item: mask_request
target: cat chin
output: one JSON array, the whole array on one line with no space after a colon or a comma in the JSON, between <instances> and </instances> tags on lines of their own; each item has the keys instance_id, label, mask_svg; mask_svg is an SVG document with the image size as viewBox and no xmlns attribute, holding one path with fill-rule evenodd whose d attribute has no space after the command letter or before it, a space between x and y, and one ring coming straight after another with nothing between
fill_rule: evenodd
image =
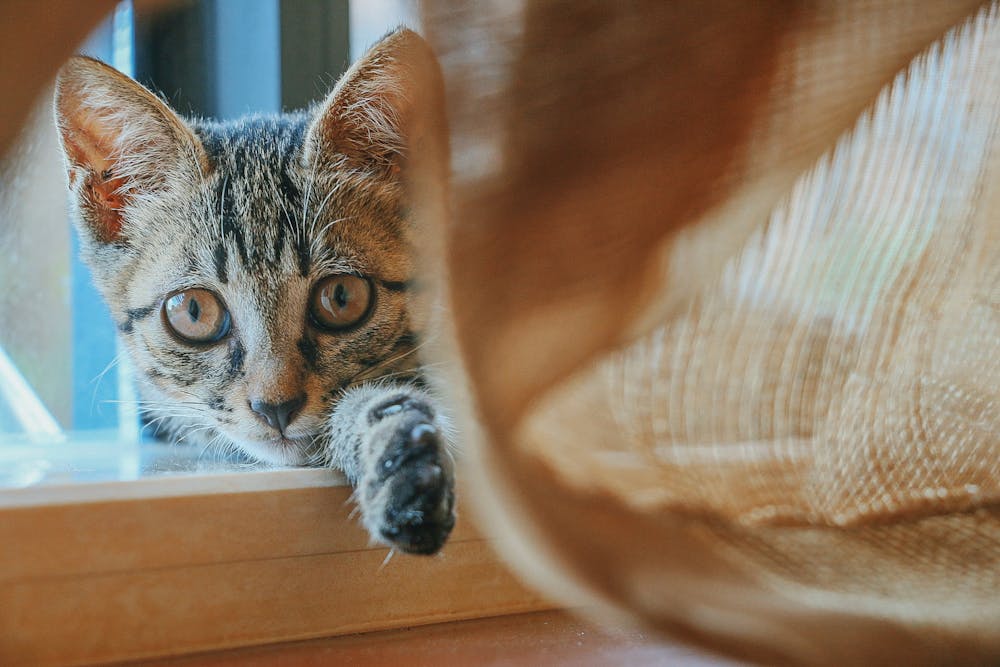
<instances>
[{"instance_id":1,"label":"cat chin","mask_svg":"<svg viewBox=\"0 0 1000 667\"><path fill-rule=\"evenodd\" d=\"M238 439L232 439L244 452L261 463L284 466L300 466L306 464L309 458L308 441L299 442L280 438L266 441Z\"/></svg>"}]
</instances>

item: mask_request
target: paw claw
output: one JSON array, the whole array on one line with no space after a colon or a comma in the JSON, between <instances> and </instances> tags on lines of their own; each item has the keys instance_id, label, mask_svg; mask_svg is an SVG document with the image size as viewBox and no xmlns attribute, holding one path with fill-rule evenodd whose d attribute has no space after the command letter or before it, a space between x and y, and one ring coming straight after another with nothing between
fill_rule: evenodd
<instances>
[{"instance_id":1,"label":"paw claw","mask_svg":"<svg viewBox=\"0 0 1000 667\"><path fill-rule=\"evenodd\" d=\"M394 416L399 414L406 410L414 410L422 414L428 419L434 419L434 414L430 407L421 401L415 400L406 395L398 395L387 400L372 408L369 414L369 422L374 423L378 422L388 417Z\"/></svg>"},{"instance_id":2,"label":"paw claw","mask_svg":"<svg viewBox=\"0 0 1000 667\"><path fill-rule=\"evenodd\" d=\"M382 418L396 414L400 413L403 409L403 405L400 403L396 403L382 408L378 413L378 417Z\"/></svg>"},{"instance_id":3,"label":"paw claw","mask_svg":"<svg viewBox=\"0 0 1000 667\"><path fill-rule=\"evenodd\" d=\"M417 425L410 431L410 436L414 446L425 447L432 447L437 445L437 437L438 431L433 425L425 422Z\"/></svg>"}]
</instances>

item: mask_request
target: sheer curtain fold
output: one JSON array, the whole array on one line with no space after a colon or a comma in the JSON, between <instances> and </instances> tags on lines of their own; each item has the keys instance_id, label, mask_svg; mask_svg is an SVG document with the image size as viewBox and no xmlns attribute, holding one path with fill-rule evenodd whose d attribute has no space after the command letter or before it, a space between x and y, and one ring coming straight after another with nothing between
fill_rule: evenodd
<instances>
[{"instance_id":1,"label":"sheer curtain fold","mask_svg":"<svg viewBox=\"0 0 1000 667\"><path fill-rule=\"evenodd\" d=\"M974 661L1000 656L1000 462L1000 13L996 4L949 2L685 3L565 3L529 0L520 4L427 3L425 25L442 64L451 134L452 187L427 217L436 220L439 294L449 305L441 336L456 353L449 381L470 430L475 494L513 562L534 582L562 599L587 602L713 648L763 662L842 663L847 660Z\"/></svg>"}]
</instances>

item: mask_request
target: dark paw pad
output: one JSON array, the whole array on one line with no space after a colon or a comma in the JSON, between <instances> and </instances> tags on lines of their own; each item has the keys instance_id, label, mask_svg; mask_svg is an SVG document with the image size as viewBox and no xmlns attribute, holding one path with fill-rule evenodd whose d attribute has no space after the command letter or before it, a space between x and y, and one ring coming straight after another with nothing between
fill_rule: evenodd
<instances>
[{"instance_id":1,"label":"dark paw pad","mask_svg":"<svg viewBox=\"0 0 1000 667\"><path fill-rule=\"evenodd\" d=\"M421 421L397 432L379 462L378 477L388 493L384 511L381 532L382 536L398 548L408 553L433 554L441 548L452 530L455 520L453 509L454 502L453 483L450 468L443 459L446 455L442 438L437 428L428 422Z\"/></svg>"}]
</instances>

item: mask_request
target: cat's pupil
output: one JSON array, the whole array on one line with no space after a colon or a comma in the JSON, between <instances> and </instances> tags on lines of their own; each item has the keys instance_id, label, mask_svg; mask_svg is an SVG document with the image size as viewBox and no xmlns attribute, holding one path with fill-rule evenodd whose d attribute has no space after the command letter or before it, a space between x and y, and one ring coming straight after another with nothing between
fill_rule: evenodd
<instances>
[{"instance_id":1,"label":"cat's pupil","mask_svg":"<svg viewBox=\"0 0 1000 667\"><path fill-rule=\"evenodd\" d=\"M187 310L192 322L197 322L199 318L201 309L197 299L193 297L189 299L188 309Z\"/></svg>"},{"instance_id":2,"label":"cat's pupil","mask_svg":"<svg viewBox=\"0 0 1000 667\"><path fill-rule=\"evenodd\" d=\"M341 309L346 308L349 298L348 292L343 283L338 283L335 288L334 293L334 299L337 305Z\"/></svg>"}]
</instances>

